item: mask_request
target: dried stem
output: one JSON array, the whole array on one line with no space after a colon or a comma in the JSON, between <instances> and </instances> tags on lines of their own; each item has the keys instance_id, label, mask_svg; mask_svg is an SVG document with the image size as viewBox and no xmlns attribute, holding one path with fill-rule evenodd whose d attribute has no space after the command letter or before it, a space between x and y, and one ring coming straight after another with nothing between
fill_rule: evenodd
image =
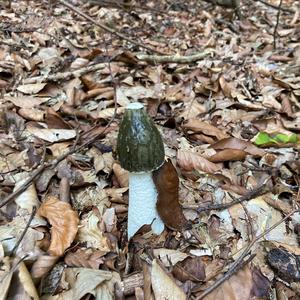
<instances>
[{"instance_id":1,"label":"dried stem","mask_svg":"<svg viewBox=\"0 0 300 300\"><path fill-rule=\"evenodd\" d=\"M282 4L282 2L284 1L280 0L280 3L279 3L277 15L275 29L274 27L273 40L273 45L275 51L276 48L276 43L277 31L279 23L280 16Z\"/></svg>"}]
</instances>

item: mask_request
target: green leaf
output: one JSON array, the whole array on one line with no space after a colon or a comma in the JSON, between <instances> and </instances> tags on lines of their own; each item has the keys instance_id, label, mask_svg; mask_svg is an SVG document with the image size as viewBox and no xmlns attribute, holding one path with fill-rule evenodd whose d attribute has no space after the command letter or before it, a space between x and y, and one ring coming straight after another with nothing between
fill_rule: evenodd
<instances>
[{"instance_id":1,"label":"green leaf","mask_svg":"<svg viewBox=\"0 0 300 300\"><path fill-rule=\"evenodd\" d=\"M259 132L256 137L254 142L255 142L256 145L262 145L270 143L271 139L269 135L267 133L263 132Z\"/></svg>"},{"instance_id":2,"label":"green leaf","mask_svg":"<svg viewBox=\"0 0 300 300\"><path fill-rule=\"evenodd\" d=\"M297 141L298 139L296 134L288 135L290 136L283 134L278 134L275 136L275 140L279 141L277 142L286 143L297 143Z\"/></svg>"},{"instance_id":3,"label":"green leaf","mask_svg":"<svg viewBox=\"0 0 300 300\"><path fill-rule=\"evenodd\" d=\"M298 138L296 134L287 135L285 134L281 134L281 133L271 136L268 134L264 132L259 132L256 137L254 143L257 145L276 144L296 143L298 142Z\"/></svg>"}]
</instances>

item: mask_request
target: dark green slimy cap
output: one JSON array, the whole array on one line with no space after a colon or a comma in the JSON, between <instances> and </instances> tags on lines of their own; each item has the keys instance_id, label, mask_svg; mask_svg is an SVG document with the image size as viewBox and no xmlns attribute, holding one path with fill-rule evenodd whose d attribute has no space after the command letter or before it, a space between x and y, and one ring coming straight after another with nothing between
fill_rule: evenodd
<instances>
[{"instance_id":1,"label":"dark green slimy cap","mask_svg":"<svg viewBox=\"0 0 300 300\"><path fill-rule=\"evenodd\" d=\"M122 167L130 172L134 172L138 173L145 172L150 172L159 168L163 164L165 155L163 142L160 133L152 120L145 111L143 104L139 103L132 103L127 106L124 114L123 119L120 125L117 143L117 154Z\"/></svg>"}]
</instances>

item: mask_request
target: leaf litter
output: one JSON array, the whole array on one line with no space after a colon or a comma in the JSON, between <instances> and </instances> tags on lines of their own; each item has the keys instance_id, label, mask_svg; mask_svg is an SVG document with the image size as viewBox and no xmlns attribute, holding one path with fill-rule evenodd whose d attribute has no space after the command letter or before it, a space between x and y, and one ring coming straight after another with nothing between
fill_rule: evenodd
<instances>
[{"instance_id":1,"label":"leaf litter","mask_svg":"<svg viewBox=\"0 0 300 300\"><path fill-rule=\"evenodd\" d=\"M54 2L10 1L1 3L0 29L0 206L0 286L2 299L16 297L39 299L131 299L258 299L266 299L275 294L281 299L296 299L300 297L297 267L299 256L299 181L300 170L299 155L300 82L299 43L299 1L283 0L278 23L279 1L240 1L240 9L212 5L213 1L149 2L79 1L68 2L62 0ZM135 100L144 103L163 136L167 158L172 160L179 177L179 202L191 228L176 231L167 227L160 236L153 235L147 225L128 243L126 234L128 197L128 172L121 168L116 156L116 141L119 123L125 107ZM175 224L177 219L169 212L164 223Z\"/></svg>"}]
</instances>

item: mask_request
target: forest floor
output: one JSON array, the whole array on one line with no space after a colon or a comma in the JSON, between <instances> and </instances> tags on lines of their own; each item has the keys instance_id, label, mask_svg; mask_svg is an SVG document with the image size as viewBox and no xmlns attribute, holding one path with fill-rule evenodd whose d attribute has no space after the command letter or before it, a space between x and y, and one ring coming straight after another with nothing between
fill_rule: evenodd
<instances>
[{"instance_id":1,"label":"forest floor","mask_svg":"<svg viewBox=\"0 0 300 300\"><path fill-rule=\"evenodd\" d=\"M300 160L300 2L283 0L279 11L280 1L241 1L241 20L233 9L221 7L202 1L78 1L37 1L30 1L1 1L0 6L0 279L1 299L125 299L240 299L300 299L300 247ZM185 217L192 225L191 229L175 231L167 228L159 235L153 235L148 225L144 227L128 243L127 236L128 172L121 168L116 153L118 130L125 107L132 102L142 102L162 134L166 156L176 168L179 178L179 200ZM166 222L176 223L177 217L175 212ZM166 199L177 202L177 198L167 194Z\"/></svg>"}]
</instances>

